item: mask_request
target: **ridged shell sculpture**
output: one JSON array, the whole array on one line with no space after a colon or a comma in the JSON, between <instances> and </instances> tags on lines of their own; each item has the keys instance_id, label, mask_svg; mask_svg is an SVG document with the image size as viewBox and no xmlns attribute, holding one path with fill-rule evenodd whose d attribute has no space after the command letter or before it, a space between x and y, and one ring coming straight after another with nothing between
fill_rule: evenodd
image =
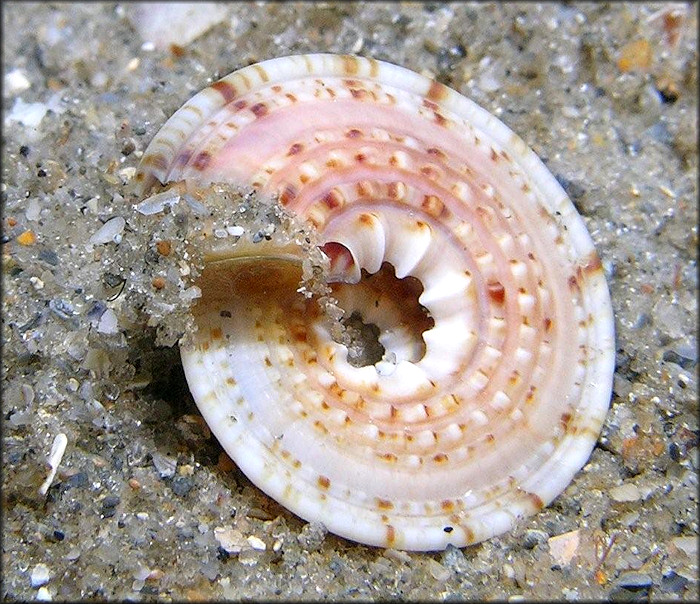
<instances>
[{"instance_id":1,"label":"ridged shell sculpture","mask_svg":"<svg viewBox=\"0 0 700 604\"><path fill-rule=\"evenodd\" d=\"M183 365L195 402L222 446L254 484L298 516L324 524L333 533L364 544L410 550L434 550L476 543L509 530L559 496L590 456L608 409L614 365L614 330L610 299L600 261L582 219L557 181L521 139L492 115L448 87L387 62L353 56L314 54L271 59L236 71L194 96L167 121L145 152L137 177L144 192L157 182L188 181L250 185L277 198L287 210L314 225L330 261L333 295L360 326L376 326L383 353L372 362L350 362L347 343L338 342L318 306L297 291L301 273L299 255L279 249L273 255L236 250L209 260L202 277L202 297L194 310L198 327L194 341L180 348Z\"/></svg>"}]
</instances>

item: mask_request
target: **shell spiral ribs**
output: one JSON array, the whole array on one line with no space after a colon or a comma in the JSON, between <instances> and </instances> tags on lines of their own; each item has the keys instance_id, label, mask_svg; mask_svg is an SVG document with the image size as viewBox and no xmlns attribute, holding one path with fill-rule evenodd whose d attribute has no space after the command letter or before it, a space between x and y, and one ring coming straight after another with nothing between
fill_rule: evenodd
<instances>
[{"instance_id":1,"label":"shell spiral ribs","mask_svg":"<svg viewBox=\"0 0 700 604\"><path fill-rule=\"evenodd\" d=\"M273 59L236 71L196 95L171 117L146 150L138 176L145 190L154 182L184 179L249 184L278 196L286 208L314 223L324 241L351 255L337 277L348 284L360 282L361 268L372 274L389 261L399 279L412 276L424 286L418 300L434 321L422 335L425 352L417 361L400 329L383 334L388 346L398 350L396 364L385 372L372 365L357 368L348 363L346 347L333 341L325 324L301 297L251 294L245 287L226 298L211 296L197 310L200 332L194 345L182 349L183 365L197 405L224 448L253 482L300 517L323 522L332 532L363 543L414 550L433 550L473 543L510 530L519 519L538 511L562 491L590 456L609 405L614 361L614 337L611 305L600 262L584 224L561 187L531 150L500 121L455 91L396 65L359 57L318 54ZM361 286L342 285L337 292L343 306L362 308L366 320L390 327L397 304L367 304ZM260 267L268 279L284 281L284 267Z\"/></svg>"}]
</instances>

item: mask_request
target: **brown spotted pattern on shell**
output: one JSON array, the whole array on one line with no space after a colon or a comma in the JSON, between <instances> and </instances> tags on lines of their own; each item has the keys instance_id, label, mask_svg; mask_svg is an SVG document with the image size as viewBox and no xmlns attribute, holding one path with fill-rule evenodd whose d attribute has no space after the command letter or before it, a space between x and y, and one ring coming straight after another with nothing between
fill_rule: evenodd
<instances>
[{"instance_id":1,"label":"brown spotted pattern on shell","mask_svg":"<svg viewBox=\"0 0 700 604\"><path fill-rule=\"evenodd\" d=\"M256 485L301 518L324 523L333 533L367 544L411 550L434 550L474 543L502 533L550 503L565 488L590 456L608 409L614 363L614 333L610 300L601 265L583 221L560 186L532 151L500 121L455 91L398 66L366 58L321 54L277 58L238 70L196 95L171 117L146 150L137 177L146 191L152 183L186 179L251 185L278 196L285 208L316 225L331 261L340 306L378 327L386 355L376 363L358 367L348 362L348 347L335 341L313 304L295 291L302 271L293 258L258 259L236 266L214 261L206 270L203 298L195 310L199 328L194 344L182 348L183 365L197 405L222 446ZM386 292L367 282L389 264L395 273L377 283L394 283ZM424 326L405 286L410 281L419 284L414 296L429 316Z\"/></svg>"}]
</instances>

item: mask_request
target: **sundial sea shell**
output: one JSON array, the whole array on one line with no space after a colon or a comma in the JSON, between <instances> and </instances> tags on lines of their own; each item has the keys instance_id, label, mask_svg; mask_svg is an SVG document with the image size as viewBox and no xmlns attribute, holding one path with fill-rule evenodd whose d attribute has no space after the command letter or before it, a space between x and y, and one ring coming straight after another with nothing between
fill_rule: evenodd
<instances>
[{"instance_id":1,"label":"sundial sea shell","mask_svg":"<svg viewBox=\"0 0 700 604\"><path fill-rule=\"evenodd\" d=\"M347 348L332 339L327 326L292 287L284 289L286 263L259 261L260 288L235 287L237 276L221 265L220 283L229 284L227 298L215 286L198 308L199 331L195 343L180 350L187 379L200 411L225 450L258 487L304 520L322 522L332 533L366 544L410 550L433 550L475 543L510 530L521 519L539 511L563 491L591 454L609 405L614 364L614 329L610 298L598 255L581 217L557 181L522 140L494 116L448 87L390 63L353 56L315 54L277 58L242 68L195 95L167 121L145 152L137 177L146 191L152 183L186 179L247 184L278 196L287 209L314 223L344 280L354 282L388 262L395 268L394 284L418 280L422 288L418 301L432 319L416 342L414 318L401 309L411 298L399 287L384 293L359 285L341 285L336 293L347 310L355 309L382 331L379 340L390 355L374 365L355 367L347 361Z\"/></svg>"}]
</instances>

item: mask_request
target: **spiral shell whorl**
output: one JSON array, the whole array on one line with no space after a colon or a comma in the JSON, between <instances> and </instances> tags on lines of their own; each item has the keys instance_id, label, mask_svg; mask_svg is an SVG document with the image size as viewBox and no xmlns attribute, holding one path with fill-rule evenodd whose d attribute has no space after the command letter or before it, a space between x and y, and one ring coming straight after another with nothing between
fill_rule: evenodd
<instances>
[{"instance_id":1,"label":"spiral shell whorl","mask_svg":"<svg viewBox=\"0 0 700 604\"><path fill-rule=\"evenodd\" d=\"M196 309L200 329L195 344L182 350L183 363L194 398L219 441L252 481L299 516L323 522L333 532L367 544L422 550L474 543L510 529L521 518L540 510L565 488L590 455L609 405L614 356L613 316L601 265L585 226L561 187L531 150L499 120L449 88L392 64L351 56L307 55L275 59L241 69L200 92L174 114L148 147L138 177L143 186L180 179L247 184L276 195L287 209L314 223L337 269L335 291L345 310L359 309L365 320L381 326L383 340L396 357L392 365L353 367L346 346L334 341L313 303L295 294L296 269L286 264L264 264L231 274L223 265L214 280L221 281ZM422 333L421 357L410 330L417 314L402 314L402 300L380 302L361 275L378 272L386 262L394 268L396 280L414 277L423 286L418 301L433 321Z\"/></svg>"}]
</instances>

